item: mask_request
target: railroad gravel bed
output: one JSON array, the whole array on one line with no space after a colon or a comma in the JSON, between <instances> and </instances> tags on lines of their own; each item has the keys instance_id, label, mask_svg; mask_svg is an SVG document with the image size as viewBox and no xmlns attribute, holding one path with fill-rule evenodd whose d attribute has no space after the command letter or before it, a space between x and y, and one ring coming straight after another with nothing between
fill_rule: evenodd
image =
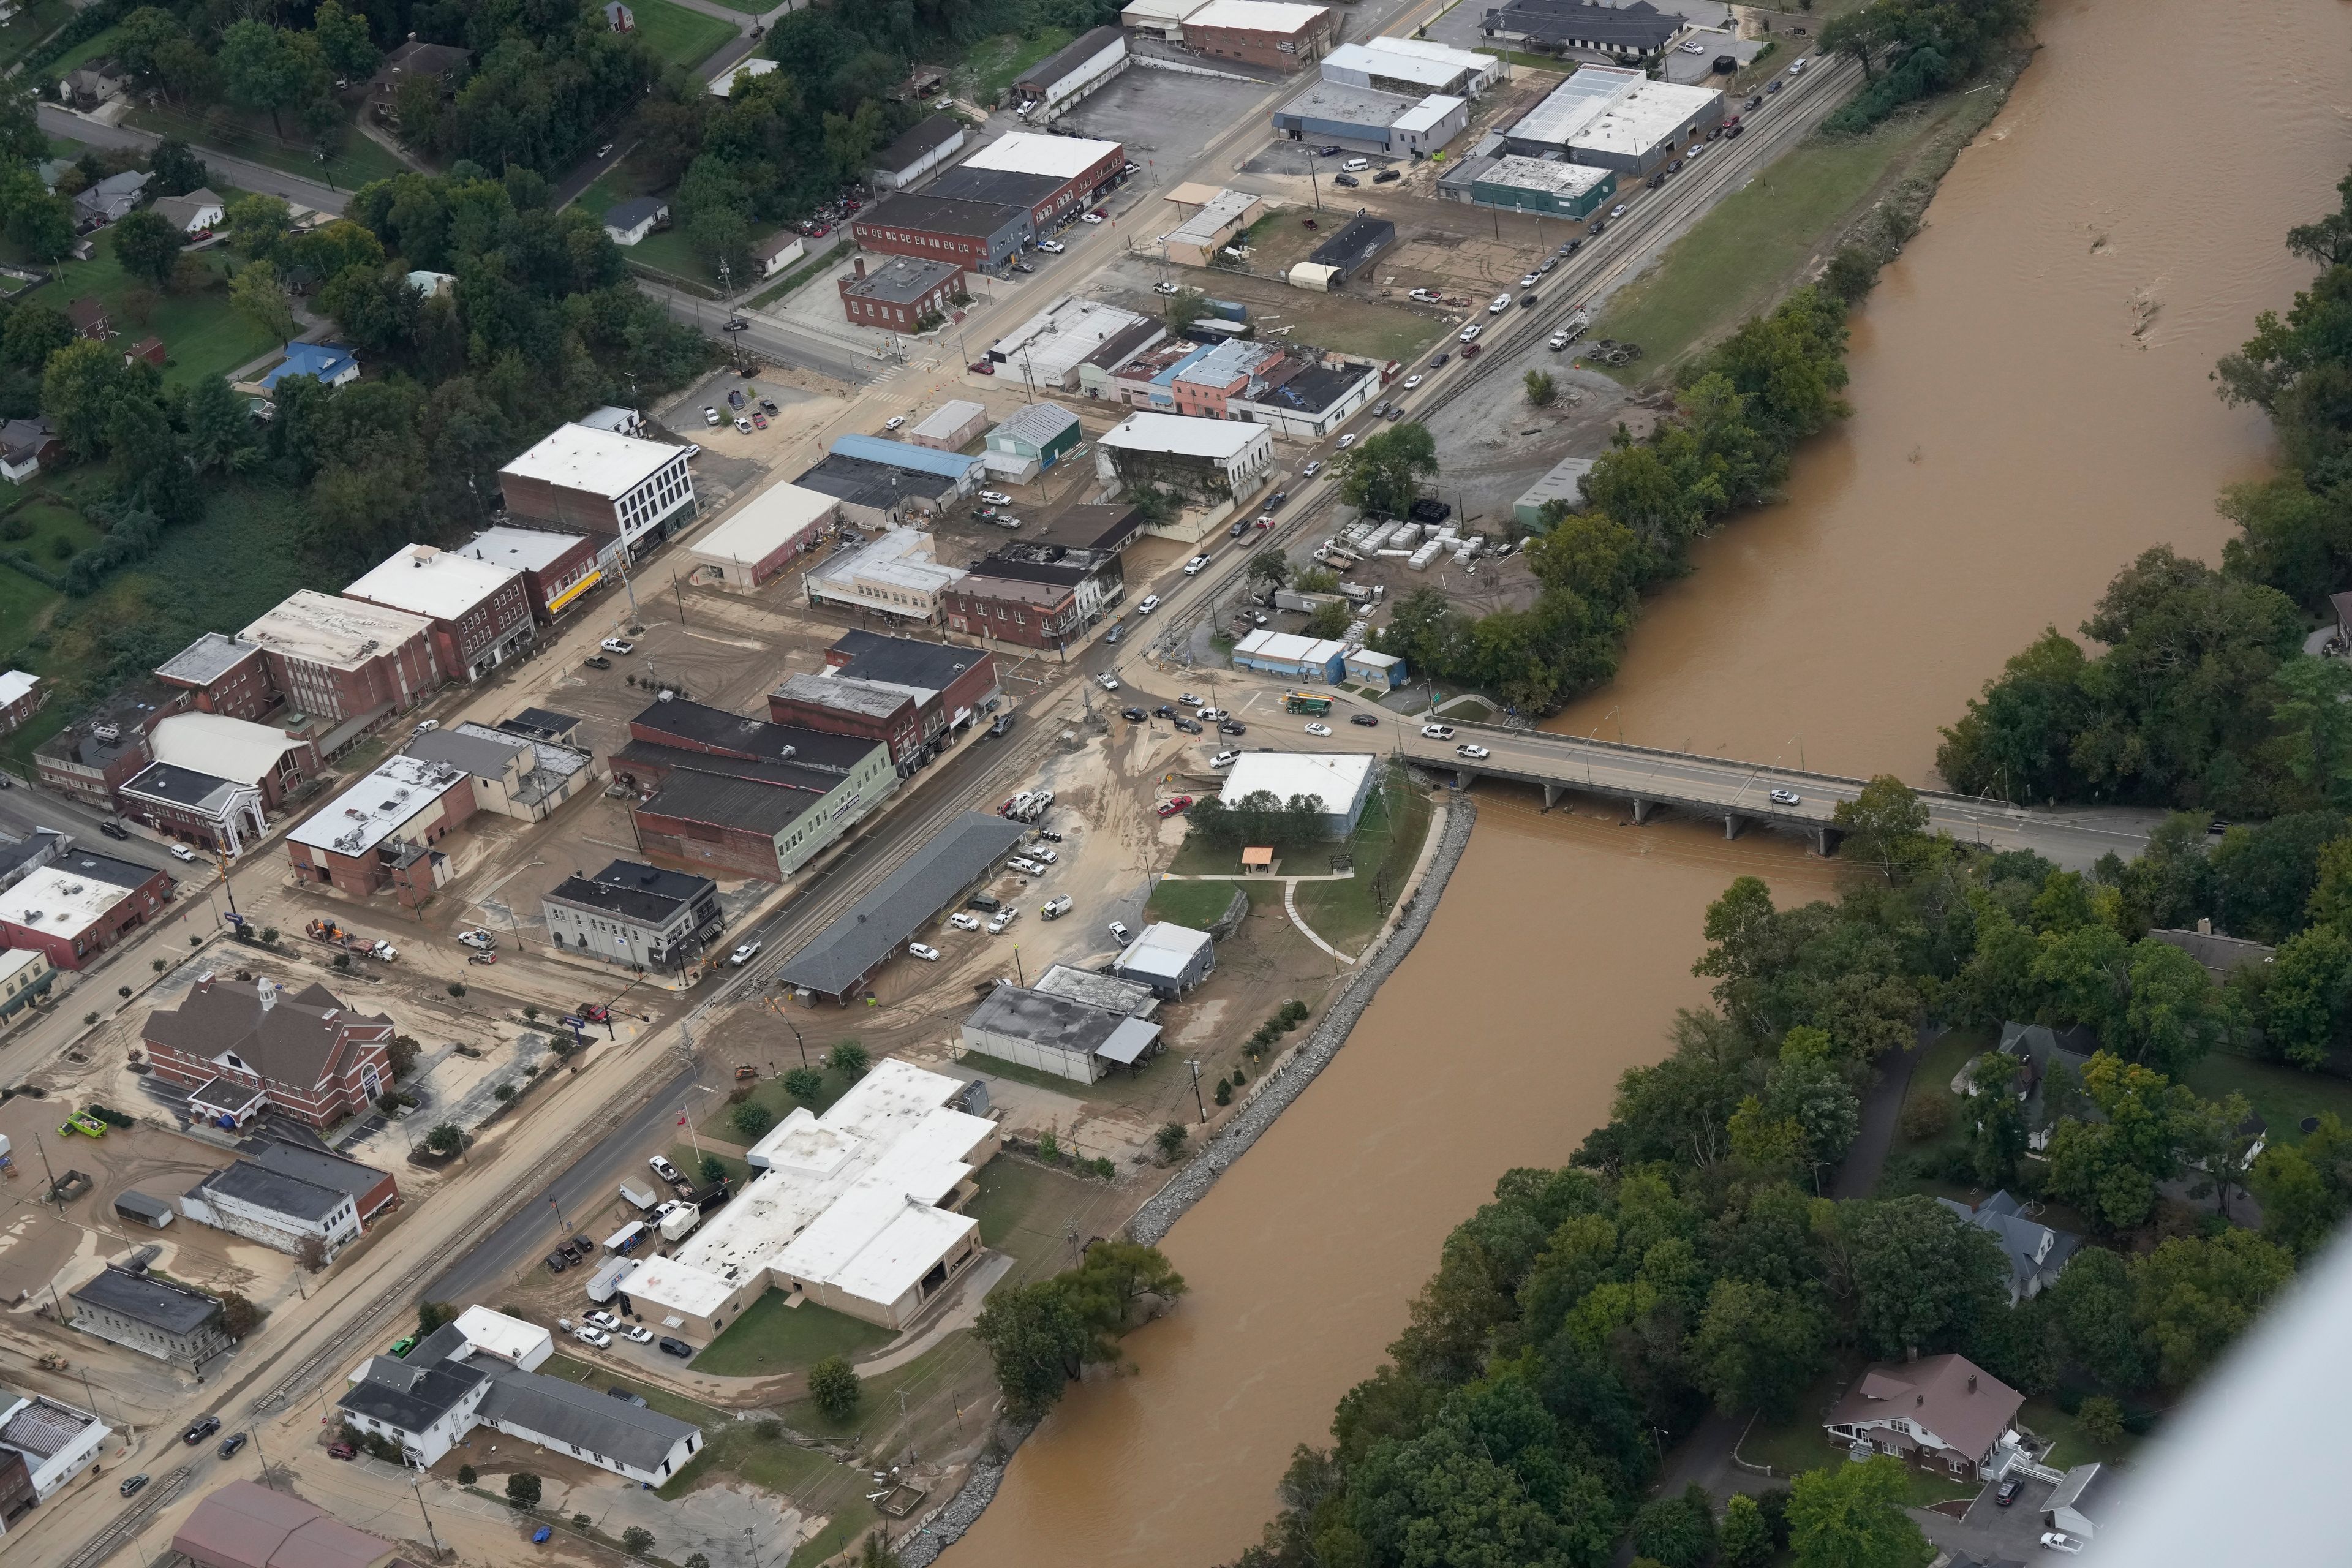
<instances>
[{"instance_id":1,"label":"railroad gravel bed","mask_svg":"<svg viewBox=\"0 0 2352 1568\"><path fill-rule=\"evenodd\" d=\"M1181 1173L1139 1209L1127 1228L1137 1241L1155 1245L1298 1096L1344 1045L1381 984L1411 951L1425 929L1470 838L1476 814L1467 796L1457 794L1448 805L1446 822L1423 879L1402 918L1356 966L1307 1040L1284 1064L1265 1078L1253 1099ZM927 1568L980 1517L1002 1482L1010 1454L1034 1427L1006 1435L1005 1458L977 1458L958 1493L894 1548L904 1568Z\"/></svg>"}]
</instances>

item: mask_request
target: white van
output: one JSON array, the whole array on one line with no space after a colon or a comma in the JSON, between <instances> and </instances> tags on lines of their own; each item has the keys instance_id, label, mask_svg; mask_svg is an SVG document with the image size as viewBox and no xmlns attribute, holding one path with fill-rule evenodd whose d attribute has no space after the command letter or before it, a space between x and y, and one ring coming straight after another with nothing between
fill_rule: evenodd
<instances>
[{"instance_id":1,"label":"white van","mask_svg":"<svg viewBox=\"0 0 2352 1568\"><path fill-rule=\"evenodd\" d=\"M1356 157L1347 160L1343 165L1345 171L1350 173L1362 173L1370 167L1368 157Z\"/></svg>"}]
</instances>

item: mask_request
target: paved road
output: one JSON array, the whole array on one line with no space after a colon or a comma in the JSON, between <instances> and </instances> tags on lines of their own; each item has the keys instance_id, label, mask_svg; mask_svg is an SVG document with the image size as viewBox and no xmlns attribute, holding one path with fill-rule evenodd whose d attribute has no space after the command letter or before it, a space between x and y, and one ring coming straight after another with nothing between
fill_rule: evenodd
<instances>
[{"instance_id":1,"label":"paved road","mask_svg":"<svg viewBox=\"0 0 2352 1568\"><path fill-rule=\"evenodd\" d=\"M280 196L289 202L336 214L341 213L352 193L211 149L199 147L193 150L212 168L241 189ZM151 148L163 140L159 135L134 128L107 125L83 118L45 102L37 110L39 126L45 133L100 148Z\"/></svg>"}]
</instances>

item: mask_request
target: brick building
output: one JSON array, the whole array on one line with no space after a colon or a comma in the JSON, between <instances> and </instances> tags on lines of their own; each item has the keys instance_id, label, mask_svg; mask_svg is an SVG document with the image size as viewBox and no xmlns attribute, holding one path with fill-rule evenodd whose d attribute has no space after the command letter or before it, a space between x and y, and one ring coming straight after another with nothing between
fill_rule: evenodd
<instances>
[{"instance_id":1,"label":"brick building","mask_svg":"<svg viewBox=\"0 0 2352 1568\"><path fill-rule=\"evenodd\" d=\"M10 669L0 672L0 735L11 732L20 727L45 705L48 694L38 677L20 670Z\"/></svg>"},{"instance_id":2,"label":"brick building","mask_svg":"<svg viewBox=\"0 0 2352 1568\"><path fill-rule=\"evenodd\" d=\"M959 633L1042 649L1058 649L1083 628L1086 617L1078 611L1076 588L1071 584L1022 582L988 575L977 570L942 595L948 627Z\"/></svg>"},{"instance_id":3,"label":"brick building","mask_svg":"<svg viewBox=\"0 0 2352 1568\"><path fill-rule=\"evenodd\" d=\"M402 904L415 908L430 899L450 874L446 857L430 847L469 819L477 808L473 781L465 770L450 763L396 754L336 795L287 837L289 858L299 879L332 887L357 899L391 889Z\"/></svg>"},{"instance_id":4,"label":"brick building","mask_svg":"<svg viewBox=\"0 0 2352 1568\"><path fill-rule=\"evenodd\" d=\"M263 649L256 644L208 631L155 669L156 676L165 683L192 692L194 710L249 721L261 719L282 703L282 692L273 684Z\"/></svg>"},{"instance_id":5,"label":"brick building","mask_svg":"<svg viewBox=\"0 0 2352 1568\"><path fill-rule=\"evenodd\" d=\"M124 812L173 838L226 854L239 854L248 837L257 840L268 833L261 792L254 787L184 767L158 762L124 784L120 792Z\"/></svg>"},{"instance_id":6,"label":"brick building","mask_svg":"<svg viewBox=\"0 0 2352 1568\"><path fill-rule=\"evenodd\" d=\"M172 897L174 885L168 874L139 864L75 848L68 850L0 891L0 947L40 950L58 969L80 970L159 912Z\"/></svg>"},{"instance_id":7,"label":"brick building","mask_svg":"<svg viewBox=\"0 0 2352 1568\"><path fill-rule=\"evenodd\" d=\"M1122 143L1098 139L1014 131L987 144L966 159L956 173L988 171L1051 177L1059 186L1032 204L1032 212L1044 212L1051 221L1066 221L1124 175L1127 161Z\"/></svg>"},{"instance_id":8,"label":"brick building","mask_svg":"<svg viewBox=\"0 0 2352 1568\"><path fill-rule=\"evenodd\" d=\"M389 1017L356 1013L327 988L315 984L290 994L274 981L237 982L205 973L174 1008L152 1010L142 1027L142 1040L157 1078L188 1090L191 1117L218 1125L223 1116L240 1126L267 1108L320 1128L364 1110L394 1081L390 1052L395 1030Z\"/></svg>"},{"instance_id":9,"label":"brick building","mask_svg":"<svg viewBox=\"0 0 2352 1568\"><path fill-rule=\"evenodd\" d=\"M858 246L867 251L947 261L967 268L1000 270L1036 237L1029 208L900 191L887 196L853 217L850 229Z\"/></svg>"},{"instance_id":10,"label":"brick building","mask_svg":"<svg viewBox=\"0 0 2352 1568\"><path fill-rule=\"evenodd\" d=\"M1270 0L1212 0L1210 4L1182 19L1185 47L1211 58L1233 60L1285 71L1296 71L1329 52L1336 38L1335 15L1328 7Z\"/></svg>"},{"instance_id":11,"label":"brick building","mask_svg":"<svg viewBox=\"0 0 2352 1568\"><path fill-rule=\"evenodd\" d=\"M304 782L319 773L321 764L316 746L304 736L275 725L253 722L215 712L174 713L157 723L149 741L154 762L205 773L259 791L266 811L279 807Z\"/></svg>"},{"instance_id":12,"label":"brick building","mask_svg":"<svg viewBox=\"0 0 2352 1568\"><path fill-rule=\"evenodd\" d=\"M536 636L536 622L520 568L482 561L467 552L446 552L430 545L410 544L344 589L343 597L426 617L433 623L433 647L443 677L453 682L475 681L528 647Z\"/></svg>"},{"instance_id":13,"label":"brick building","mask_svg":"<svg viewBox=\"0 0 2352 1568\"><path fill-rule=\"evenodd\" d=\"M841 677L903 689L917 701L925 747L936 752L953 731L971 724L998 694L998 676L992 655L984 650L852 630L827 650L826 662Z\"/></svg>"},{"instance_id":14,"label":"brick building","mask_svg":"<svg viewBox=\"0 0 2352 1568\"><path fill-rule=\"evenodd\" d=\"M869 270L864 257L854 258L854 276L836 280L845 317L852 324L880 327L904 332L915 332L927 316L944 316L964 291L962 266L950 260L898 255Z\"/></svg>"},{"instance_id":15,"label":"brick building","mask_svg":"<svg viewBox=\"0 0 2352 1568\"><path fill-rule=\"evenodd\" d=\"M578 604L604 581L595 539L586 535L500 525L477 534L458 550L476 560L520 571L532 613L541 623L549 623Z\"/></svg>"},{"instance_id":16,"label":"brick building","mask_svg":"<svg viewBox=\"0 0 2352 1568\"><path fill-rule=\"evenodd\" d=\"M644 439L584 425L565 424L500 469L500 488L511 521L596 537L600 562L615 564L624 557L635 561L694 518L698 512L687 447Z\"/></svg>"},{"instance_id":17,"label":"brick building","mask_svg":"<svg viewBox=\"0 0 2352 1568\"><path fill-rule=\"evenodd\" d=\"M302 712L334 723L317 742L321 756L335 757L364 734L422 700L440 685L439 667L433 649L430 618L303 589L243 629L240 637L263 647L273 685Z\"/></svg>"},{"instance_id":18,"label":"brick building","mask_svg":"<svg viewBox=\"0 0 2352 1568\"><path fill-rule=\"evenodd\" d=\"M111 694L98 709L52 735L34 750L36 781L103 812L116 808L118 789L154 761L150 735L161 721L193 705L193 694L184 689L145 679Z\"/></svg>"},{"instance_id":19,"label":"brick building","mask_svg":"<svg viewBox=\"0 0 2352 1568\"><path fill-rule=\"evenodd\" d=\"M903 689L853 679L793 672L767 697L770 719L777 723L884 742L888 745L893 762L904 771L922 747L921 721L915 697Z\"/></svg>"}]
</instances>

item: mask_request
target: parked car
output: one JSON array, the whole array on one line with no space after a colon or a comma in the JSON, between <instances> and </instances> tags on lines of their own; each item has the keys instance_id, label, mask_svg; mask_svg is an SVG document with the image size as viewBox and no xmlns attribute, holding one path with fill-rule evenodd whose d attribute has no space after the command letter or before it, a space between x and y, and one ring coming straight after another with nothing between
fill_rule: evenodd
<instances>
[{"instance_id":1,"label":"parked car","mask_svg":"<svg viewBox=\"0 0 2352 1568\"><path fill-rule=\"evenodd\" d=\"M634 644L619 637L607 637L600 642L599 647L604 652L625 656L632 655L634 651Z\"/></svg>"},{"instance_id":2,"label":"parked car","mask_svg":"<svg viewBox=\"0 0 2352 1568\"><path fill-rule=\"evenodd\" d=\"M664 1336L657 1342L657 1348L665 1353L683 1359L690 1358L694 1352L692 1347L687 1342L673 1337Z\"/></svg>"},{"instance_id":3,"label":"parked car","mask_svg":"<svg viewBox=\"0 0 2352 1568\"><path fill-rule=\"evenodd\" d=\"M561 1273L572 1265L572 1260L561 1251L549 1254L544 1261L551 1273Z\"/></svg>"},{"instance_id":4,"label":"parked car","mask_svg":"<svg viewBox=\"0 0 2352 1568\"><path fill-rule=\"evenodd\" d=\"M1342 166L1345 171L1352 173L1363 172L1370 168L1369 158L1360 156L1348 158Z\"/></svg>"},{"instance_id":5,"label":"parked car","mask_svg":"<svg viewBox=\"0 0 2352 1568\"><path fill-rule=\"evenodd\" d=\"M1141 708L1129 705L1121 710L1121 717L1130 723L1141 723L1146 721L1147 715Z\"/></svg>"},{"instance_id":6,"label":"parked car","mask_svg":"<svg viewBox=\"0 0 2352 1568\"><path fill-rule=\"evenodd\" d=\"M2070 1555L2080 1554L2084 1549L2084 1543L2079 1540L2059 1531L2045 1531L2040 1538L2040 1546L2044 1550Z\"/></svg>"},{"instance_id":7,"label":"parked car","mask_svg":"<svg viewBox=\"0 0 2352 1568\"><path fill-rule=\"evenodd\" d=\"M199 1443L220 1428L221 1423L216 1415L207 1415L197 1418L182 1435L182 1442L192 1447Z\"/></svg>"},{"instance_id":8,"label":"parked car","mask_svg":"<svg viewBox=\"0 0 2352 1568\"><path fill-rule=\"evenodd\" d=\"M1210 765L1213 769L1221 771L1230 767L1239 759L1240 752L1233 750L1227 750L1219 752L1212 758Z\"/></svg>"},{"instance_id":9,"label":"parked car","mask_svg":"<svg viewBox=\"0 0 2352 1568\"><path fill-rule=\"evenodd\" d=\"M762 943L756 939L739 945L731 953L729 962L731 966L739 967L749 962L761 952Z\"/></svg>"},{"instance_id":10,"label":"parked car","mask_svg":"<svg viewBox=\"0 0 2352 1568\"><path fill-rule=\"evenodd\" d=\"M1353 174L1343 173L1333 176L1334 184L1355 189L1361 184Z\"/></svg>"},{"instance_id":11,"label":"parked car","mask_svg":"<svg viewBox=\"0 0 2352 1568\"><path fill-rule=\"evenodd\" d=\"M618 1331L623 1326L620 1320L614 1314L600 1310L589 1311L585 1316L585 1321L592 1326L609 1331Z\"/></svg>"},{"instance_id":12,"label":"parked car","mask_svg":"<svg viewBox=\"0 0 2352 1568\"><path fill-rule=\"evenodd\" d=\"M611 1386L604 1391L607 1396L617 1399L641 1408L646 1406L647 1402L644 1397L620 1386Z\"/></svg>"},{"instance_id":13,"label":"parked car","mask_svg":"<svg viewBox=\"0 0 2352 1568\"><path fill-rule=\"evenodd\" d=\"M1346 450L1352 447L1358 438L1358 435L1352 432L1341 435L1337 444L1339 450Z\"/></svg>"},{"instance_id":14,"label":"parked car","mask_svg":"<svg viewBox=\"0 0 2352 1568\"><path fill-rule=\"evenodd\" d=\"M1402 180L1401 173L1394 169L1384 169L1373 174L1372 179L1374 184L1396 182Z\"/></svg>"},{"instance_id":15,"label":"parked car","mask_svg":"<svg viewBox=\"0 0 2352 1568\"><path fill-rule=\"evenodd\" d=\"M715 406L706 405L702 411L706 421L706 426L716 426L721 424L721 416Z\"/></svg>"},{"instance_id":16,"label":"parked car","mask_svg":"<svg viewBox=\"0 0 2352 1568\"><path fill-rule=\"evenodd\" d=\"M1497 295L1490 303L1486 311L1491 315L1502 313L1511 306L1512 297L1507 291Z\"/></svg>"},{"instance_id":17,"label":"parked car","mask_svg":"<svg viewBox=\"0 0 2352 1568\"><path fill-rule=\"evenodd\" d=\"M1429 723L1422 727L1421 733L1423 737L1441 741L1451 739L1456 731L1450 726L1435 723Z\"/></svg>"},{"instance_id":18,"label":"parked car","mask_svg":"<svg viewBox=\"0 0 2352 1568\"><path fill-rule=\"evenodd\" d=\"M909 942L908 952L910 955L927 962L938 962L940 957L940 949L919 942Z\"/></svg>"},{"instance_id":19,"label":"parked car","mask_svg":"<svg viewBox=\"0 0 2352 1568\"><path fill-rule=\"evenodd\" d=\"M1377 717L1369 713L1358 712L1350 715L1349 721L1351 724L1366 727L1376 727L1380 721Z\"/></svg>"},{"instance_id":20,"label":"parked car","mask_svg":"<svg viewBox=\"0 0 2352 1568\"><path fill-rule=\"evenodd\" d=\"M224 1458L234 1457L250 1440L247 1432L239 1431L224 1439L216 1450L217 1457Z\"/></svg>"},{"instance_id":21,"label":"parked car","mask_svg":"<svg viewBox=\"0 0 2352 1568\"><path fill-rule=\"evenodd\" d=\"M127 841L131 837L127 829L119 821L108 820L100 823L100 831L108 837L121 841Z\"/></svg>"},{"instance_id":22,"label":"parked car","mask_svg":"<svg viewBox=\"0 0 2352 1568\"><path fill-rule=\"evenodd\" d=\"M1138 605L1138 614L1148 615L1152 613L1159 607L1161 601L1158 595L1147 595Z\"/></svg>"},{"instance_id":23,"label":"parked car","mask_svg":"<svg viewBox=\"0 0 2352 1568\"><path fill-rule=\"evenodd\" d=\"M1012 499L1009 495L991 489L984 489L979 492L980 499L988 503L1000 506L1011 504Z\"/></svg>"},{"instance_id":24,"label":"parked car","mask_svg":"<svg viewBox=\"0 0 2352 1568\"><path fill-rule=\"evenodd\" d=\"M2022 1481L2011 1478L2001 1482L1996 1491L1994 1500L1997 1507L2005 1509L2013 1505L2022 1491Z\"/></svg>"},{"instance_id":25,"label":"parked car","mask_svg":"<svg viewBox=\"0 0 2352 1568\"><path fill-rule=\"evenodd\" d=\"M677 1168L662 1155L656 1155L649 1158L648 1166L662 1182L674 1184L683 1179Z\"/></svg>"},{"instance_id":26,"label":"parked car","mask_svg":"<svg viewBox=\"0 0 2352 1568\"><path fill-rule=\"evenodd\" d=\"M1189 810L1193 804L1193 797L1187 795L1179 795L1162 803L1157 808L1157 816L1164 819Z\"/></svg>"},{"instance_id":27,"label":"parked car","mask_svg":"<svg viewBox=\"0 0 2352 1568\"><path fill-rule=\"evenodd\" d=\"M738 416L733 418L732 423L734 427L739 433L747 434L752 433L753 427L747 418Z\"/></svg>"},{"instance_id":28,"label":"parked car","mask_svg":"<svg viewBox=\"0 0 2352 1568\"><path fill-rule=\"evenodd\" d=\"M1065 253L1066 248L1061 242L1049 238L1039 239L1036 247L1040 251L1049 254L1057 255Z\"/></svg>"},{"instance_id":29,"label":"parked car","mask_svg":"<svg viewBox=\"0 0 2352 1568\"><path fill-rule=\"evenodd\" d=\"M184 862L193 862L198 858L186 845L175 842L168 846L168 851L175 858Z\"/></svg>"},{"instance_id":30,"label":"parked car","mask_svg":"<svg viewBox=\"0 0 2352 1568\"><path fill-rule=\"evenodd\" d=\"M151 1478L148 1474L142 1473L131 1477L121 1483L118 1489L121 1496L128 1498L133 1495L147 1485Z\"/></svg>"},{"instance_id":31,"label":"parked car","mask_svg":"<svg viewBox=\"0 0 2352 1568\"><path fill-rule=\"evenodd\" d=\"M1132 941L1132 932L1122 921L1114 921L1108 923L1107 931L1123 946Z\"/></svg>"},{"instance_id":32,"label":"parked car","mask_svg":"<svg viewBox=\"0 0 2352 1568\"><path fill-rule=\"evenodd\" d=\"M950 915L948 919L949 924L955 929L970 931L980 930L982 923L975 916L959 911Z\"/></svg>"},{"instance_id":33,"label":"parked car","mask_svg":"<svg viewBox=\"0 0 2352 1568\"><path fill-rule=\"evenodd\" d=\"M1019 874L1031 877L1043 875L1045 869L1042 863L1024 857L1014 857L1007 862L1008 868Z\"/></svg>"},{"instance_id":34,"label":"parked car","mask_svg":"<svg viewBox=\"0 0 2352 1568\"><path fill-rule=\"evenodd\" d=\"M496 938L485 929L476 928L457 932L456 939L463 944L479 951L488 951L496 947Z\"/></svg>"},{"instance_id":35,"label":"parked car","mask_svg":"<svg viewBox=\"0 0 2352 1568\"><path fill-rule=\"evenodd\" d=\"M1231 736L1239 736L1246 733L1246 725L1241 721L1229 717L1219 721L1217 726L1220 732Z\"/></svg>"},{"instance_id":36,"label":"parked car","mask_svg":"<svg viewBox=\"0 0 2352 1568\"><path fill-rule=\"evenodd\" d=\"M968 370L974 374L992 376L995 373L992 362L983 361L974 362L968 366Z\"/></svg>"},{"instance_id":37,"label":"parked car","mask_svg":"<svg viewBox=\"0 0 2352 1568\"><path fill-rule=\"evenodd\" d=\"M1016 905L1004 905L984 929L992 935L1003 934L1016 920L1020 912Z\"/></svg>"},{"instance_id":38,"label":"parked car","mask_svg":"<svg viewBox=\"0 0 2352 1568\"><path fill-rule=\"evenodd\" d=\"M1316 150L1318 155L1324 157L1340 157L1343 153L1344 149L1336 144L1322 145Z\"/></svg>"},{"instance_id":39,"label":"parked car","mask_svg":"<svg viewBox=\"0 0 2352 1568\"><path fill-rule=\"evenodd\" d=\"M1204 731L1202 724L1191 719L1180 717L1173 721L1173 727L1181 732L1190 734L1199 734Z\"/></svg>"},{"instance_id":40,"label":"parked car","mask_svg":"<svg viewBox=\"0 0 2352 1568\"><path fill-rule=\"evenodd\" d=\"M1101 211L1097 210L1086 213L1081 215L1080 221L1091 225L1099 225L1107 220Z\"/></svg>"},{"instance_id":41,"label":"parked car","mask_svg":"<svg viewBox=\"0 0 2352 1568\"><path fill-rule=\"evenodd\" d=\"M1801 796L1795 791L1784 788L1776 788L1769 791L1769 798L1773 804L1793 805L1801 804Z\"/></svg>"},{"instance_id":42,"label":"parked car","mask_svg":"<svg viewBox=\"0 0 2352 1568\"><path fill-rule=\"evenodd\" d=\"M572 1337L579 1342L599 1349L609 1349L613 1342L610 1334L603 1331L584 1325L573 1331Z\"/></svg>"},{"instance_id":43,"label":"parked car","mask_svg":"<svg viewBox=\"0 0 2352 1568\"><path fill-rule=\"evenodd\" d=\"M1490 755L1488 748L1471 743L1464 743L1456 747L1456 754L1469 760L1486 760Z\"/></svg>"},{"instance_id":44,"label":"parked car","mask_svg":"<svg viewBox=\"0 0 2352 1568\"><path fill-rule=\"evenodd\" d=\"M1001 901L993 896L984 892L976 892L969 897L966 901L966 907L992 912L998 910L1001 907Z\"/></svg>"},{"instance_id":45,"label":"parked car","mask_svg":"<svg viewBox=\"0 0 2352 1568\"><path fill-rule=\"evenodd\" d=\"M609 658L600 654L588 657L583 661L585 667L600 670L610 670L613 667L612 662Z\"/></svg>"},{"instance_id":46,"label":"parked car","mask_svg":"<svg viewBox=\"0 0 2352 1568\"><path fill-rule=\"evenodd\" d=\"M651 1331L641 1325L632 1324L622 1330L623 1336L632 1342L641 1344L653 1342L655 1337Z\"/></svg>"}]
</instances>

